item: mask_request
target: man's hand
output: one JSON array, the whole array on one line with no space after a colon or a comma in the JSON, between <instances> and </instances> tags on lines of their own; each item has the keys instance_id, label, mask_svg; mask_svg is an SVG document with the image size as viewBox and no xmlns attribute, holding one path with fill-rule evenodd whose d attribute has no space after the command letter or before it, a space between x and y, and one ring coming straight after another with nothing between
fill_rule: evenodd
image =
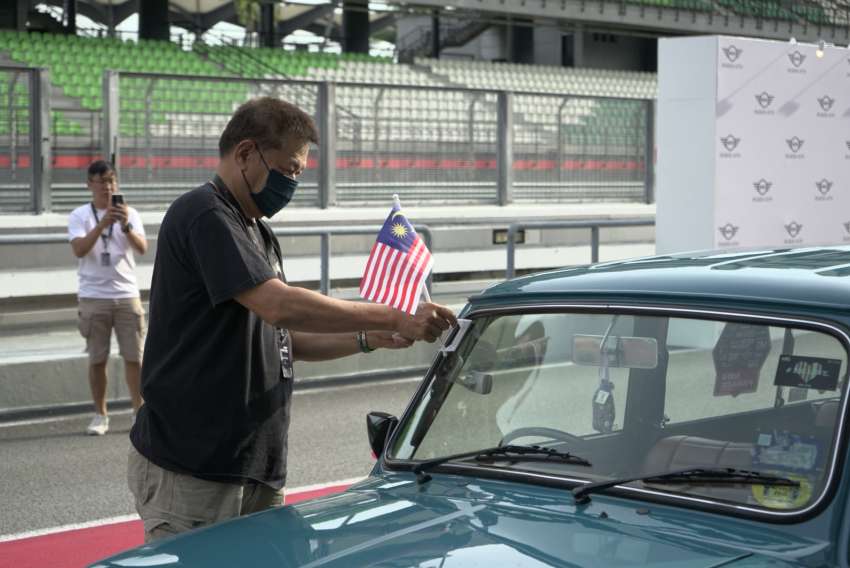
<instances>
[{"instance_id":1,"label":"man's hand","mask_svg":"<svg viewBox=\"0 0 850 568\"><path fill-rule=\"evenodd\" d=\"M367 331L366 336L368 346L373 349L383 348L388 349L401 349L409 347L413 345L413 341L406 339L396 332L388 331Z\"/></svg>"},{"instance_id":2,"label":"man's hand","mask_svg":"<svg viewBox=\"0 0 850 568\"><path fill-rule=\"evenodd\" d=\"M117 220L113 212L113 208L111 206L107 208L105 213L96 226L99 231L103 231L106 230Z\"/></svg>"},{"instance_id":3,"label":"man's hand","mask_svg":"<svg viewBox=\"0 0 850 568\"><path fill-rule=\"evenodd\" d=\"M107 217L110 217L111 222L117 222L123 227L127 222L129 214L128 207L126 204L122 204L115 206L110 206L107 211Z\"/></svg>"},{"instance_id":4,"label":"man's hand","mask_svg":"<svg viewBox=\"0 0 850 568\"><path fill-rule=\"evenodd\" d=\"M428 302L421 302L415 316L407 316L402 319L397 332L404 338L412 341L423 340L431 343L441 336L443 332L457 323L456 317L448 307Z\"/></svg>"}]
</instances>

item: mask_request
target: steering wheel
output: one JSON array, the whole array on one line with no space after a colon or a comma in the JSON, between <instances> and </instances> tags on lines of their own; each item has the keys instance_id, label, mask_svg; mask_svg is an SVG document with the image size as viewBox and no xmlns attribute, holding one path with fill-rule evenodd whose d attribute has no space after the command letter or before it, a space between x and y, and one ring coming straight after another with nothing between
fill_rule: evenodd
<instances>
[{"instance_id":1,"label":"steering wheel","mask_svg":"<svg viewBox=\"0 0 850 568\"><path fill-rule=\"evenodd\" d=\"M514 430L503 436L498 445L501 446L507 445L517 439L525 437L541 437L563 442L567 443L572 450L585 444L584 440L581 438L563 431L554 428L542 427L523 427Z\"/></svg>"}]
</instances>

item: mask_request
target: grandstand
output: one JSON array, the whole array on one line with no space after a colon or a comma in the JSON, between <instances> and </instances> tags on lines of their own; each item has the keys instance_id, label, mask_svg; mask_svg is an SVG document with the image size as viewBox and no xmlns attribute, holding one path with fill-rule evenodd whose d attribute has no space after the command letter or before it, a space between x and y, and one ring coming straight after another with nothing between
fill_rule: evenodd
<instances>
[{"instance_id":1,"label":"grandstand","mask_svg":"<svg viewBox=\"0 0 850 568\"><path fill-rule=\"evenodd\" d=\"M389 184L396 190L417 180L463 187L463 192L446 192L443 202L494 200L497 133L496 90L538 94L517 96L514 105L518 198L565 200L583 196L557 192L563 185L523 195L522 184L561 180L566 171L573 181L601 181L597 197L640 198L642 193L603 182L641 182L646 122L641 101L653 98L655 86L653 74L520 65L456 62L420 59L411 65L393 63L385 58L196 44L192 50L182 50L172 43L3 31L0 35L0 53L13 63L48 67L53 86L51 131L54 137L54 208L62 212L80 200L80 190L66 191L101 142L102 76L106 68L146 74L121 76L119 133L122 138L122 165L128 185L148 183L153 191L133 196L136 202L155 208L184 188L182 180L197 179L198 170L208 171L215 163L215 139L235 107L254 95L273 92L316 114L317 84L287 81L291 80L337 82L337 179L345 189L339 202L368 203L371 197L368 183ZM0 134L26 136L29 125L26 85L18 81L13 88L16 104L2 109ZM304 191L298 195L301 205L316 202L315 180L308 174ZM431 189L405 188L408 199L434 198ZM578 95L565 101L562 92Z\"/></svg>"}]
</instances>

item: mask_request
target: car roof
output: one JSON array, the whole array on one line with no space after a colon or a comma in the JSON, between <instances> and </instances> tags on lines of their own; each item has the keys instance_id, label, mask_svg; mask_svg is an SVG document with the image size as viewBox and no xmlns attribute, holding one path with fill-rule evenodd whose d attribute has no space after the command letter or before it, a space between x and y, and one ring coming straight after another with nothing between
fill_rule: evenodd
<instances>
[{"instance_id":1,"label":"car roof","mask_svg":"<svg viewBox=\"0 0 850 568\"><path fill-rule=\"evenodd\" d=\"M566 295L577 299L583 296L650 296L668 298L744 300L850 308L850 246L747 251L711 251L649 257L555 270L517 278L492 286L470 300L474 302L507 297L518 299L531 295L559 296L561 300Z\"/></svg>"}]
</instances>

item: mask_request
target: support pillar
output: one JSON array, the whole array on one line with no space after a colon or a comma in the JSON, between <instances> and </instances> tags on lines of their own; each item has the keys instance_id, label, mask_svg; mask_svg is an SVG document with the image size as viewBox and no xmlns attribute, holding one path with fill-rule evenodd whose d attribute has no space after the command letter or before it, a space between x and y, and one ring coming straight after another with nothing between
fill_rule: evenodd
<instances>
[{"instance_id":1,"label":"support pillar","mask_svg":"<svg viewBox=\"0 0 850 568\"><path fill-rule=\"evenodd\" d=\"M342 36L343 42L343 51L347 53L369 53L369 39L370 35L369 26L368 0L345 0L343 4Z\"/></svg>"},{"instance_id":2,"label":"support pillar","mask_svg":"<svg viewBox=\"0 0 850 568\"><path fill-rule=\"evenodd\" d=\"M168 4L168 0L144 0L139 3L139 35L140 39L164 40L168 41L170 37L170 26Z\"/></svg>"}]
</instances>

